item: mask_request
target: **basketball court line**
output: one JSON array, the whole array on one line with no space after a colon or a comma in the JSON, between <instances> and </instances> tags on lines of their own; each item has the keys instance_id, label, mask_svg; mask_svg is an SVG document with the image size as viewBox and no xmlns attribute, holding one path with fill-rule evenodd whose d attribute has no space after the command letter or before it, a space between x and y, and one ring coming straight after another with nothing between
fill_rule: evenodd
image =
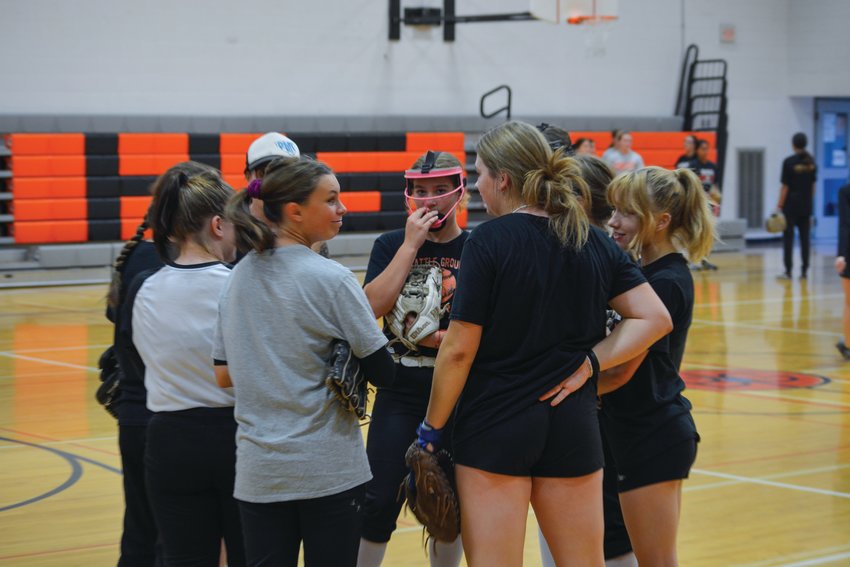
<instances>
[{"instance_id":1,"label":"basketball court line","mask_svg":"<svg viewBox=\"0 0 850 567\"><path fill-rule=\"evenodd\" d=\"M118 542L84 546L51 550L38 551L26 553L4 556L0 556L0 561L3 561L26 558L69 553L99 549L110 548L119 546Z\"/></svg>"},{"instance_id":2,"label":"basketball court line","mask_svg":"<svg viewBox=\"0 0 850 567\"><path fill-rule=\"evenodd\" d=\"M63 440L49 441L39 443L39 445L47 446L70 445L74 445L88 449L96 449L94 448L79 444L81 443L96 442L100 441L117 440L117 435L110 436L106 436L83 438L79 438ZM0 450L8 449L21 448L20 444L11 444L7 445L0 445Z\"/></svg>"},{"instance_id":3,"label":"basketball court line","mask_svg":"<svg viewBox=\"0 0 850 567\"><path fill-rule=\"evenodd\" d=\"M850 468L850 464L841 464L830 466L792 471L788 471L766 475L760 478L767 480L774 480L783 478L816 474L827 472L831 472L843 469ZM719 482L702 484L694 486L686 486L682 489L686 492L691 492L742 484L742 481L732 480Z\"/></svg>"},{"instance_id":4,"label":"basketball court line","mask_svg":"<svg viewBox=\"0 0 850 567\"><path fill-rule=\"evenodd\" d=\"M15 349L16 354L24 353L47 352L73 351L76 350L105 349L113 345L111 344L95 344L74 346L58 347L35 348L23 349Z\"/></svg>"},{"instance_id":5,"label":"basketball court line","mask_svg":"<svg viewBox=\"0 0 850 567\"><path fill-rule=\"evenodd\" d=\"M6 351L0 351L0 356L17 359L57 366L99 373L100 371L98 368L67 363L22 355L17 354Z\"/></svg>"},{"instance_id":6,"label":"basketball court line","mask_svg":"<svg viewBox=\"0 0 850 567\"><path fill-rule=\"evenodd\" d=\"M850 552L846 552L833 555L797 562L778 565L775 567L804 567L816 565L821 565L830 563L834 563L841 560L850 558Z\"/></svg>"},{"instance_id":7,"label":"basketball court line","mask_svg":"<svg viewBox=\"0 0 850 567\"><path fill-rule=\"evenodd\" d=\"M755 484L767 486L775 488L782 488L797 491L835 497L841 498L850 499L850 493L834 491L779 482L758 478L710 471L694 468L690 472L703 475L739 481L745 483Z\"/></svg>"}]
</instances>

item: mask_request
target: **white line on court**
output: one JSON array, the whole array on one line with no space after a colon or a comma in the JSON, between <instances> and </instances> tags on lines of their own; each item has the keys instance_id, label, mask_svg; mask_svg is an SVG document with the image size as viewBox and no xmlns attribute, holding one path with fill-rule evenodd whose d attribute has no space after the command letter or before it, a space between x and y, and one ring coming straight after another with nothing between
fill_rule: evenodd
<instances>
[{"instance_id":1,"label":"white line on court","mask_svg":"<svg viewBox=\"0 0 850 567\"><path fill-rule=\"evenodd\" d=\"M819 398L802 397L785 395L774 391L767 392L765 391L747 391L746 394L752 396L763 397L771 399L782 399L791 401L811 403L815 403L840 407L850 407L850 403L846 402L827 400Z\"/></svg>"},{"instance_id":2,"label":"white line on court","mask_svg":"<svg viewBox=\"0 0 850 567\"><path fill-rule=\"evenodd\" d=\"M62 347L30 348L31 349L15 349L16 354L24 353L47 352L54 352L65 351L82 350L106 348L112 345L110 344L91 344L89 345L70 346Z\"/></svg>"},{"instance_id":3,"label":"white line on court","mask_svg":"<svg viewBox=\"0 0 850 567\"><path fill-rule=\"evenodd\" d=\"M777 567L803 567L817 565L822 565L839 561L850 558L850 552L846 552L833 555L797 562L777 565Z\"/></svg>"},{"instance_id":4,"label":"white line on court","mask_svg":"<svg viewBox=\"0 0 850 567\"><path fill-rule=\"evenodd\" d=\"M728 307L742 305L753 305L773 303L790 303L794 304L806 301L844 298L843 294L822 294L820 295L796 296L790 299L779 297L775 298L763 299L741 300L735 301L708 303L696 303L694 308L717 307Z\"/></svg>"},{"instance_id":5,"label":"white line on court","mask_svg":"<svg viewBox=\"0 0 850 567\"><path fill-rule=\"evenodd\" d=\"M741 482L761 485L798 491L842 498L850 499L850 493L846 493L791 484L771 481L759 478L748 477L699 469L692 469L691 472L699 474L732 480L736 480Z\"/></svg>"},{"instance_id":6,"label":"white line on court","mask_svg":"<svg viewBox=\"0 0 850 567\"><path fill-rule=\"evenodd\" d=\"M0 351L0 356L24 360L51 365L94 372L100 372L99 368L73 364L33 357L2 351Z\"/></svg>"},{"instance_id":7,"label":"white line on court","mask_svg":"<svg viewBox=\"0 0 850 567\"><path fill-rule=\"evenodd\" d=\"M783 478L809 475L835 471L850 468L850 464L841 464L822 467L782 472L763 476L762 480L773 480ZM719 482L702 484L694 486L684 486L683 492L692 492L742 484L742 481L734 480L728 480Z\"/></svg>"}]
</instances>

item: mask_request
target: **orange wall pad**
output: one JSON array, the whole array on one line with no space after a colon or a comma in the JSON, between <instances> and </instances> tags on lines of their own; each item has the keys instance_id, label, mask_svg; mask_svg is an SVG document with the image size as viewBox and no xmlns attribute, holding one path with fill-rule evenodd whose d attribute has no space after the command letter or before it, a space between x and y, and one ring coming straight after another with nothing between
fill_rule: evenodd
<instances>
[{"instance_id":1,"label":"orange wall pad","mask_svg":"<svg viewBox=\"0 0 850 567\"><path fill-rule=\"evenodd\" d=\"M8 159L14 177L84 177L86 173L86 165L85 156L74 156L35 157L31 156L14 156Z\"/></svg>"},{"instance_id":2,"label":"orange wall pad","mask_svg":"<svg viewBox=\"0 0 850 567\"><path fill-rule=\"evenodd\" d=\"M173 154L171 155L123 155L119 157L119 173L121 176L144 175L160 175L173 166L179 163L189 160L189 154Z\"/></svg>"},{"instance_id":3,"label":"orange wall pad","mask_svg":"<svg viewBox=\"0 0 850 567\"><path fill-rule=\"evenodd\" d=\"M362 192L340 192L340 200L349 212L379 212L381 209L381 193L378 191L366 191Z\"/></svg>"},{"instance_id":4,"label":"orange wall pad","mask_svg":"<svg viewBox=\"0 0 850 567\"><path fill-rule=\"evenodd\" d=\"M118 155L143 155L147 154L160 155L189 154L189 137L187 133L119 133L118 138Z\"/></svg>"},{"instance_id":5,"label":"orange wall pad","mask_svg":"<svg viewBox=\"0 0 850 567\"><path fill-rule=\"evenodd\" d=\"M121 240L128 240L134 236L144 217L140 217L138 218L126 218L121 220ZM152 239L153 237L152 229L147 229L144 234L144 239Z\"/></svg>"},{"instance_id":6,"label":"orange wall pad","mask_svg":"<svg viewBox=\"0 0 850 567\"><path fill-rule=\"evenodd\" d=\"M440 133L424 132L410 132L406 134L406 150L423 153L429 150L438 151L461 152L465 152L464 139L464 134L461 132L444 132Z\"/></svg>"},{"instance_id":7,"label":"orange wall pad","mask_svg":"<svg viewBox=\"0 0 850 567\"><path fill-rule=\"evenodd\" d=\"M243 161L243 170L244 168L244 158L251 143L262 134L236 133L220 133L220 153L223 157L226 154L241 154Z\"/></svg>"},{"instance_id":8,"label":"orange wall pad","mask_svg":"<svg viewBox=\"0 0 850 567\"><path fill-rule=\"evenodd\" d=\"M81 133L57 134L52 133L40 134L14 133L4 137L6 146L10 148L15 156L46 156L69 155L83 155L85 151L85 136Z\"/></svg>"},{"instance_id":9,"label":"orange wall pad","mask_svg":"<svg viewBox=\"0 0 850 567\"><path fill-rule=\"evenodd\" d=\"M15 222L12 227L14 237L17 244L73 242L84 242L88 240L88 220L75 220L73 221L49 221Z\"/></svg>"},{"instance_id":10,"label":"orange wall pad","mask_svg":"<svg viewBox=\"0 0 850 567\"><path fill-rule=\"evenodd\" d=\"M141 219L146 215L149 207L152 200L152 196L126 196L120 198L120 217L123 219Z\"/></svg>"},{"instance_id":11,"label":"orange wall pad","mask_svg":"<svg viewBox=\"0 0 850 567\"><path fill-rule=\"evenodd\" d=\"M34 177L13 179L8 182L15 201L27 199L63 198L86 198L87 184L85 177L58 177L44 178Z\"/></svg>"},{"instance_id":12,"label":"orange wall pad","mask_svg":"<svg viewBox=\"0 0 850 567\"><path fill-rule=\"evenodd\" d=\"M244 178L244 171L246 164L245 157L245 153L239 154L226 154L222 153L220 157L220 169L224 175L237 174Z\"/></svg>"},{"instance_id":13,"label":"orange wall pad","mask_svg":"<svg viewBox=\"0 0 850 567\"><path fill-rule=\"evenodd\" d=\"M223 173L222 177L225 182L236 191L238 191L247 187L247 182L242 174L231 174Z\"/></svg>"},{"instance_id":14,"label":"orange wall pad","mask_svg":"<svg viewBox=\"0 0 850 567\"><path fill-rule=\"evenodd\" d=\"M87 199L27 199L13 202L12 212L15 221L68 220L85 220L88 214L87 209Z\"/></svg>"}]
</instances>

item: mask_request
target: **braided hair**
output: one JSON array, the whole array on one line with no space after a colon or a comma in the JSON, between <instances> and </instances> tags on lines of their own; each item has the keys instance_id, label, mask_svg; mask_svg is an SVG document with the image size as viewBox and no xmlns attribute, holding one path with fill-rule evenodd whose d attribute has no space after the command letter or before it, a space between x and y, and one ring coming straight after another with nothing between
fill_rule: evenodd
<instances>
[{"instance_id":1,"label":"braided hair","mask_svg":"<svg viewBox=\"0 0 850 567\"><path fill-rule=\"evenodd\" d=\"M119 301L124 269L126 263L135 248L144 238L144 234L149 227L147 215L138 226L134 235L127 241L113 264L113 271L110 285L107 296L107 304L114 310L118 308Z\"/></svg>"}]
</instances>

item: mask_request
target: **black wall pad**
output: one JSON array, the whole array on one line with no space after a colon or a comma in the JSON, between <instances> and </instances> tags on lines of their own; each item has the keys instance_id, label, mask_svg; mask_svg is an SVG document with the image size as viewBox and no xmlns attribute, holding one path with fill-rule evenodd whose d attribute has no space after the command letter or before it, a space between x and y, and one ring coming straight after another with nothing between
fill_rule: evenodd
<instances>
[{"instance_id":1,"label":"black wall pad","mask_svg":"<svg viewBox=\"0 0 850 567\"><path fill-rule=\"evenodd\" d=\"M113 198L109 198L87 199L87 218L90 220L103 220L120 218L120 199L117 197Z\"/></svg>"},{"instance_id":2,"label":"black wall pad","mask_svg":"<svg viewBox=\"0 0 850 567\"><path fill-rule=\"evenodd\" d=\"M398 192L389 192L381 193L381 203L380 207L382 212L391 211L406 211L405 202L405 198L403 190Z\"/></svg>"},{"instance_id":3,"label":"black wall pad","mask_svg":"<svg viewBox=\"0 0 850 567\"><path fill-rule=\"evenodd\" d=\"M355 152L360 151L366 151L373 152L378 150L378 141L374 134L351 134L348 139L347 151Z\"/></svg>"},{"instance_id":4,"label":"black wall pad","mask_svg":"<svg viewBox=\"0 0 850 567\"><path fill-rule=\"evenodd\" d=\"M130 176L120 178L121 182L120 196L148 196L152 195L152 187L157 178L156 176Z\"/></svg>"},{"instance_id":5,"label":"black wall pad","mask_svg":"<svg viewBox=\"0 0 850 567\"><path fill-rule=\"evenodd\" d=\"M111 177L88 177L86 180L86 195L88 199L104 198L109 197L117 197L121 195L122 178L115 176Z\"/></svg>"},{"instance_id":6,"label":"black wall pad","mask_svg":"<svg viewBox=\"0 0 850 567\"><path fill-rule=\"evenodd\" d=\"M404 178L402 172L394 173L395 172L385 173L346 173L336 174L338 180L342 191L387 191L391 192L404 190Z\"/></svg>"},{"instance_id":7,"label":"black wall pad","mask_svg":"<svg viewBox=\"0 0 850 567\"><path fill-rule=\"evenodd\" d=\"M386 133L381 133L374 135L377 143L376 151L406 151L406 147L407 141L406 134Z\"/></svg>"},{"instance_id":8,"label":"black wall pad","mask_svg":"<svg viewBox=\"0 0 850 567\"><path fill-rule=\"evenodd\" d=\"M191 154L190 157L191 160L211 166L219 170L221 166L221 160L220 155L206 154Z\"/></svg>"},{"instance_id":9,"label":"black wall pad","mask_svg":"<svg viewBox=\"0 0 850 567\"><path fill-rule=\"evenodd\" d=\"M408 215L404 212L392 212L358 213L350 213L346 215L343 220L342 231L346 232L369 231L384 231L404 228L406 221Z\"/></svg>"},{"instance_id":10,"label":"black wall pad","mask_svg":"<svg viewBox=\"0 0 850 567\"><path fill-rule=\"evenodd\" d=\"M220 134L189 134L189 151L190 155L201 154L220 154Z\"/></svg>"},{"instance_id":11,"label":"black wall pad","mask_svg":"<svg viewBox=\"0 0 850 567\"><path fill-rule=\"evenodd\" d=\"M87 156L96 155L118 155L118 135L110 133L85 133L85 153Z\"/></svg>"},{"instance_id":12,"label":"black wall pad","mask_svg":"<svg viewBox=\"0 0 850 567\"><path fill-rule=\"evenodd\" d=\"M103 156L95 155L93 156L86 156L86 173L87 177L115 176L119 175L119 158L117 155Z\"/></svg>"},{"instance_id":13,"label":"black wall pad","mask_svg":"<svg viewBox=\"0 0 850 567\"><path fill-rule=\"evenodd\" d=\"M90 220L88 223L88 241L114 241L121 240L121 220Z\"/></svg>"}]
</instances>

